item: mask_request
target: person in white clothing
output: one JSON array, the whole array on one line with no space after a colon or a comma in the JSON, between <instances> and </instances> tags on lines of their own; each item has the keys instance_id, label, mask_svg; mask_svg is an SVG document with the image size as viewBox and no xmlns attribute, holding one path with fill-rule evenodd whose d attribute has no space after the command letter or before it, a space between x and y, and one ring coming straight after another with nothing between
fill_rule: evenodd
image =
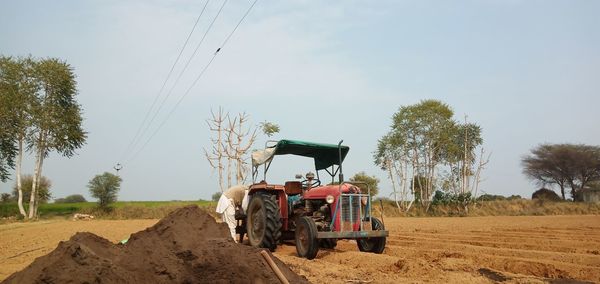
<instances>
[{"instance_id":1,"label":"person in white clothing","mask_svg":"<svg viewBox=\"0 0 600 284\"><path fill-rule=\"evenodd\" d=\"M240 208L243 214L246 210L248 205L248 186L242 185L237 185L231 187L224 192L221 196L219 200L216 208L216 212L222 215L222 219L229 227L232 238L237 242L236 237L236 233L235 229L237 225L237 221L235 220L235 216L236 208Z\"/></svg>"}]
</instances>

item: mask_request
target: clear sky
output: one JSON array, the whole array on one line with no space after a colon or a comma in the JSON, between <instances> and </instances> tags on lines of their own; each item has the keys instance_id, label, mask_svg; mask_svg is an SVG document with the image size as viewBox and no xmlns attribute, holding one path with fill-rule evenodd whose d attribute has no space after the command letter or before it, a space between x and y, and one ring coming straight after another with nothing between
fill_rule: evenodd
<instances>
[{"instance_id":1,"label":"clear sky","mask_svg":"<svg viewBox=\"0 0 600 284\"><path fill-rule=\"evenodd\" d=\"M282 132L276 137L335 143L342 139L352 148L343 167L347 177L362 170L382 178L382 196L390 193L390 187L383 172L373 165L372 156L377 140L388 131L392 116L400 106L413 104L425 99L439 99L451 105L457 118L467 117L483 127L484 148L493 153L481 188L487 193L507 195L518 194L529 197L536 187L521 174L520 158L540 142L600 144L600 30L600 1L547 1L493 0L471 1L282 1L260 0L203 76L160 130L136 158L126 163L121 173L124 180L120 196L122 200L178 200L207 199L218 189L216 176L203 156L203 147L209 147L209 131L205 122L211 110L221 106L232 113L247 112L255 125L264 120L279 123ZM110 170L119 162L160 88L206 1L0 1L0 55L58 57L72 65L77 75L79 93L78 100L84 109L84 128L90 133L87 143L71 160L51 153L42 172L53 182L52 192L56 198L80 192L89 197L86 184L94 175ZM227 3L154 123L159 124L189 87L252 2L232 0ZM214 0L209 3L183 56L184 64L223 2ZM304 173L310 169L310 163L282 162L293 173ZM0 192L10 192L13 181L0 185ZM277 170L271 181L291 180L294 176L277 176ZM33 173L32 161L28 158L23 171ZM174 71L179 75L181 64Z\"/></svg>"}]
</instances>

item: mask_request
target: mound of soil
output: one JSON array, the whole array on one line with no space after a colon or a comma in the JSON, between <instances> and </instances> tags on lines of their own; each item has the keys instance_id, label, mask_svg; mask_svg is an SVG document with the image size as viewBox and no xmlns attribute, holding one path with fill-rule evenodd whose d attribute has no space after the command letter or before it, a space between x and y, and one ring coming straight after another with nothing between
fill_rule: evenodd
<instances>
[{"instance_id":1,"label":"mound of soil","mask_svg":"<svg viewBox=\"0 0 600 284\"><path fill-rule=\"evenodd\" d=\"M77 233L68 241L60 242L57 248L48 254L37 259L25 269L10 276L2 283L279 283L278 278L260 254L260 249L234 243L231 238L227 225L218 223L207 213L194 205L176 210L153 226L132 235L126 244L114 244L103 238L90 233ZM273 259L290 283L309 283L306 279L291 271L283 262L271 255Z\"/></svg>"}]
</instances>

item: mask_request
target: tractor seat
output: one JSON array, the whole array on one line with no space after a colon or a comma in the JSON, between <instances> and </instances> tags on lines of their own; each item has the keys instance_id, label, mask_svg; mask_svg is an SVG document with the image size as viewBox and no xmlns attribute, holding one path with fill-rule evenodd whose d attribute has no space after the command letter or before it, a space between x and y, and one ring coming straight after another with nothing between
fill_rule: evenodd
<instances>
[{"instance_id":1,"label":"tractor seat","mask_svg":"<svg viewBox=\"0 0 600 284\"><path fill-rule=\"evenodd\" d=\"M299 181L287 181L284 186L285 192L288 195L294 195L302 193L302 183Z\"/></svg>"}]
</instances>

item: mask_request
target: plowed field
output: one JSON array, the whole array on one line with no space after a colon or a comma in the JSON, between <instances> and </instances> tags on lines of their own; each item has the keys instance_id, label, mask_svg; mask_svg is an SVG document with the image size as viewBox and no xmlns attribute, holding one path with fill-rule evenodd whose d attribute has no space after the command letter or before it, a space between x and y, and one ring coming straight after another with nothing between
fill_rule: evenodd
<instances>
[{"instance_id":1,"label":"plowed field","mask_svg":"<svg viewBox=\"0 0 600 284\"><path fill-rule=\"evenodd\" d=\"M385 218L385 225L390 231L385 252L381 255L359 253L354 241L340 241L334 250L321 250L315 260L307 260L296 257L293 242L281 245L275 254L295 271L315 283L407 283L420 282L443 283L596 283L600 282L600 216L537 216L533 217L479 217L457 218ZM78 231L89 231L115 242L125 238L131 233L141 230L154 224L157 220L103 221L59 221L24 224L10 224L0 226L0 281L12 273L25 267L37 257L45 254L54 249L60 240L65 240Z\"/></svg>"}]
</instances>

